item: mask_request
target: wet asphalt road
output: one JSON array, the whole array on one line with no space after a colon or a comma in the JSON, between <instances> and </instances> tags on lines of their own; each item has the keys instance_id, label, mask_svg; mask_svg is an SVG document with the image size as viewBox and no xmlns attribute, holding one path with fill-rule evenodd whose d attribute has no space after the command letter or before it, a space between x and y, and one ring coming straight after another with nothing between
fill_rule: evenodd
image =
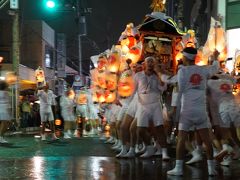
<instances>
[{"instance_id":1,"label":"wet asphalt road","mask_svg":"<svg viewBox=\"0 0 240 180\"><path fill-rule=\"evenodd\" d=\"M184 171L184 176L182 177L167 176L166 172L174 166L174 149L170 149L172 160L168 162L162 162L161 157L146 159L135 158L133 159L116 159L115 156L116 153L111 150L111 145L106 144L97 137L86 137L78 139L65 140L61 139L57 141L47 141L43 142L38 138L34 138L34 135L16 135L7 137L9 144L0 144L0 180L5 179L17 179L30 180L34 179L41 180L62 180L75 179L92 180L96 179L105 180L137 180L182 179L233 179L235 180L240 179L240 161L234 161L230 167L222 167L218 166L219 175L216 177L208 177L207 172L207 165L203 162L192 166L186 165Z\"/></svg>"}]
</instances>

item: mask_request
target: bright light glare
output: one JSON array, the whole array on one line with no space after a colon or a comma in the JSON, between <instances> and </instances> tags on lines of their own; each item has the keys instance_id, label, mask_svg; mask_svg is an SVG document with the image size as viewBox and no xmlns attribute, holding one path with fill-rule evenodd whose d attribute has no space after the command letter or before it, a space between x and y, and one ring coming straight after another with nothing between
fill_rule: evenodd
<instances>
[{"instance_id":1,"label":"bright light glare","mask_svg":"<svg viewBox=\"0 0 240 180\"><path fill-rule=\"evenodd\" d=\"M234 67L234 60L228 60L230 61L226 61L226 65L225 65L229 72L230 73L233 71Z\"/></svg>"},{"instance_id":2,"label":"bright light glare","mask_svg":"<svg viewBox=\"0 0 240 180\"><path fill-rule=\"evenodd\" d=\"M50 0L46 2L47 7L50 8L54 8L55 6L55 2Z\"/></svg>"},{"instance_id":3,"label":"bright light glare","mask_svg":"<svg viewBox=\"0 0 240 180\"><path fill-rule=\"evenodd\" d=\"M228 57L233 58L234 58L236 49L240 49L240 43L239 45L240 38L239 34L240 32L240 28L235 29L227 30L227 36L228 42L227 40L228 46Z\"/></svg>"}]
</instances>

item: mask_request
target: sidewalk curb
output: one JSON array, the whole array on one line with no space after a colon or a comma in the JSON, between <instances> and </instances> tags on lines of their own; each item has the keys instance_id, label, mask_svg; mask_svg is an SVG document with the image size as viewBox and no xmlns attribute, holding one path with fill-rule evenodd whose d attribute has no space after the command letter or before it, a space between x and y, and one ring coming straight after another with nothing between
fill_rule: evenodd
<instances>
[{"instance_id":1,"label":"sidewalk curb","mask_svg":"<svg viewBox=\"0 0 240 180\"><path fill-rule=\"evenodd\" d=\"M7 136L11 136L19 134L33 134L41 132L40 131L40 127L26 127L28 128L23 128L19 130L15 131L6 132L5 135Z\"/></svg>"}]
</instances>

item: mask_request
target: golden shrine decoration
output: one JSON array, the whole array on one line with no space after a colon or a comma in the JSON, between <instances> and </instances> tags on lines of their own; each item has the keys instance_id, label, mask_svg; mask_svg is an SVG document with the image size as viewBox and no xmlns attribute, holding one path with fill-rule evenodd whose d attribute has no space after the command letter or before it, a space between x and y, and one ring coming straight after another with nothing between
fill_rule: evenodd
<instances>
[{"instance_id":1,"label":"golden shrine decoration","mask_svg":"<svg viewBox=\"0 0 240 180\"><path fill-rule=\"evenodd\" d=\"M150 7L153 11L154 12L162 12L166 10L165 7L165 1L167 0L153 0L152 5L151 3Z\"/></svg>"}]
</instances>

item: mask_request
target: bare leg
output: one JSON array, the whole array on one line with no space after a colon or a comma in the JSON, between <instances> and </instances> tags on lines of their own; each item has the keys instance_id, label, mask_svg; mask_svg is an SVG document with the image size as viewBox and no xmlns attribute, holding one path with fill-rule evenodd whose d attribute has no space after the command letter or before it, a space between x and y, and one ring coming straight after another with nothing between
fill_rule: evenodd
<instances>
[{"instance_id":1,"label":"bare leg","mask_svg":"<svg viewBox=\"0 0 240 180\"><path fill-rule=\"evenodd\" d=\"M129 143L130 135L129 129L133 120L133 117L129 116L131 115L126 114L124 117L123 121L122 121L120 129L120 133L122 141L122 143L125 145L128 141Z\"/></svg>"},{"instance_id":2,"label":"bare leg","mask_svg":"<svg viewBox=\"0 0 240 180\"><path fill-rule=\"evenodd\" d=\"M201 129L197 130L200 136L206 147L206 151L208 160L213 160L213 153L212 144L211 140L209 136L208 128L203 128L205 129Z\"/></svg>"},{"instance_id":3,"label":"bare leg","mask_svg":"<svg viewBox=\"0 0 240 180\"><path fill-rule=\"evenodd\" d=\"M130 146L133 147L134 147L137 142L137 121L138 120L134 119L131 124L130 129Z\"/></svg>"}]
</instances>

